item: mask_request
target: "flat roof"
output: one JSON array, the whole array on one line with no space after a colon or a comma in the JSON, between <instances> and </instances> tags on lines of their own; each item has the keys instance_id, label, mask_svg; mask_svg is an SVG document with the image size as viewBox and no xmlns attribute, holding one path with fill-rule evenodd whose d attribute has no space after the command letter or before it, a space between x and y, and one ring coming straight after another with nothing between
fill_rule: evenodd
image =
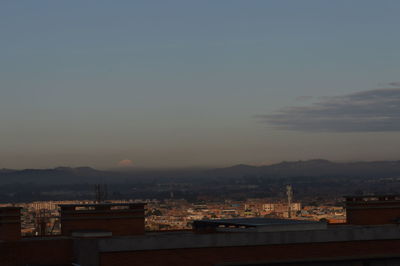
<instances>
[{"instance_id":1,"label":"flat roof","mask_svg":"<svg viewBox=\"0 0 400 266\"><path fill-rule=\"evenodd\" d=\"M91 203L87 204L60 204L57 206L64 207L88 207L105 206L123 206L142 205L146 205L146 203Z\"/></svg>"},{"instance_id":2,"label":"flat roof","mask_svg":"<svg viewBox=\"0 0 400 266\"><path fill-rule=\"evenodd\" d=\"M301 220L288 219L270 218L233 218L231 219L226 219L204 220L198 220L194 221L194 224L201 225L208 225L213 226L224 225L231 226L229 225L236 226L240 226L255 227L259 226L282 225L288 225L311 224L317 224L322 222L317 221Z\"/></svg>"},{"instance_id":3,"label":"flat roof","mask_svg":"<svg viewBox=\"0 0 400 266\"><path fill-rule=\"evenodd\" d=\"M384 195L346 195L342 197L347 198L370 198L377 197L375 198L391 197L400 197L400 194L388 194Z\"/></svg>"},{"instance_id":4,"label":"flat roof","mask_svg":"<svg viewBox=\"0 0 400 266\"><path fill-rule=\"evenodd\" d=\"M151 233L143 235L127 236L115 236L111 238L103 239L97 239L99 252L118 252L140 250L157 250L180 249L197 248L226 247L233 246L237 247L244 246L260 246L280 244L320 243L354 241L383 240L400 240L400 231L397 225L383 225L369 226L333 226L323 230L304 230L261 232L254 231L234 233L213 233L199 234L188 232L179 232ZM91 248L88 252L92 252Z\"/></svg>"}]
</instances>

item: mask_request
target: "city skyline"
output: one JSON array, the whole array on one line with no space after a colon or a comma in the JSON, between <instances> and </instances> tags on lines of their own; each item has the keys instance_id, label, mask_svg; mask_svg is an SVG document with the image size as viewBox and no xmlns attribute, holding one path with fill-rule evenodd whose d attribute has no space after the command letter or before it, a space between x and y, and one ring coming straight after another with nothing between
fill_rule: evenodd
<instances>
[{"instance_id":1,"label":"city skyline","mask_svg":"<svg viewBox=\"0 0 400 266\"><path fill-rule=\"evenodd\" d=\"M399 160L400 70L400 37L395 33L400 22L398 14L400 3L395 1L358 1L220 1L121 2L117 3L98 2L94 3L39 1L4 2L0 4L0 26L2 34L0 45L0 168L50 168L60 166L89 166L101 169L120 167L157 168L229 166L242 163L259 165L280 162L321 158L335 161L376 160Z\"/></svg>"}]
</instances>

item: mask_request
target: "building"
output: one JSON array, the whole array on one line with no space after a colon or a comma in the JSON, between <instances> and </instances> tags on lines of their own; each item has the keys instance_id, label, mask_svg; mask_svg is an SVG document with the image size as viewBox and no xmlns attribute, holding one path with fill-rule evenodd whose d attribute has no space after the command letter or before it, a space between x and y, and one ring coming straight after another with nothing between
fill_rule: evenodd
<instances>
[{"instance_id":1,"label":"building","mask_svg":"<svg viewBox=\"0 0 400 266\"><path fill-rule=\"evenodd\" d=\"M400 223L400 196L394 195L384 195L378 196L345 196L346 203L346 207L347 219L348 223L361 225L398 224Z\"/></svg>"},{"instance_id":2,"label":"building","mask_svg":"<svg viewBox=\"0 0 400 266\"><path fill-rule=\"evenodd\" d=\"M155 265L159 266L176 265L207 266L216 265L248 265L326 265L400 265L400 228L398 223L400 216L400 196L380 196L378 197L346 197L347 210L349 218L346 224L327 224L323 222L302 222L291 220L257 218L243 219L204 220L194 222L194 231L144 232L144 204L113 204L65 205L61 206L61 218L62 234L58 236L21 238L18 230L19 208L1 209L0 230L0 265L69 265L94 266Z\"/></svg>"}]
</instances>

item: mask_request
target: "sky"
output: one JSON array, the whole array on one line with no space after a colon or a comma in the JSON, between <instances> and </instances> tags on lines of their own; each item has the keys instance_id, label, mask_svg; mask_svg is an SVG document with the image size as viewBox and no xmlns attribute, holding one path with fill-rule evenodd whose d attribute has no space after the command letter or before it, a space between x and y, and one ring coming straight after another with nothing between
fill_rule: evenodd
<instances>
[{"instance_id":1,"label":"sky","mask_svg":"<svg viewBox=\"0 0 400 266\"><path fill-rule=\"evenodd\" d=\"M275 163L284 160L302 160L321 158L337 161L372 160L400 160L400 37L398 33L400 1L341 0L211 1L174 0L166 1L41 1L7 1L0 1L0 168L44 168L60 166L91 166L96 168L129 167L157 168L226 166L241 163L258 165Z\"/></svg>"}]
</instances>

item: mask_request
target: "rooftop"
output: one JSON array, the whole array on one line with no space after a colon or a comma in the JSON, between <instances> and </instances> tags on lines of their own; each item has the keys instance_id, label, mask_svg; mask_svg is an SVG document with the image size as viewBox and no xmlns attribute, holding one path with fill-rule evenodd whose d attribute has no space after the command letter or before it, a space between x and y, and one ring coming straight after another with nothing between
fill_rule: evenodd
<instances>
[{"instance_id":1,"label":"rooftop","mask_svg":"<svg viewBox=\"0 0 400 266\"><path fill-rule=\"evenodd\" d=\"M353 195L345 196L343 197L347 200L345 201L379 201L396 200L400 200L400 195L396 194L394 195Z\"/></svg>"},{"instance_id":2,"label":"rooftop","mask_svg":"<svg viewBox=\"0 0 400 266\"><path fill-rule=\"evenodd\" d=\"M135 203L102 203L84 204L60 204L57 206L64 207L91 207L108 206L112 207L115 206L133 206L131 205L143 206L147 204L145 203L133 202Z\"/></svg>"},{"instance_id":3,"label":"rooftop","mask_svg":"<svg viewBox=\"0 0 400 266\"><path fill-rule=\"evenodd\" d=\"M400 231L397 225L361 226L354 226L346 225L344 226L331 226L324 230L305 230L258 232L259 233L247 232L241 232L232 234L228 233L206 234L198 234L190 232L176 232L154 233L143 235L119 237L105 238L99 239L97 243L99 249L103 252L111 252L133 250L158 250L169 249L192 248L235 246L251 246L281 244L308 243L322 243L348 241L400 239Z\"/></svg>"},{"instance_id":4,"label":"rooftop","mask_svg":"<svg viewBox=\"0 0 400 266\"><path fill-rule=\"evenodd\" d=\"M266 218L236 218L232 219L227 219L205 220L198 220L193 222L193 229L198 232L248 232L252 231L261 232L284 231L311 230L323 230L327 228L327 223L325 222L312 221L300 220L286 219Z\"/></svg>"},{"instance_id":5,"label":"rooftop","mask_svg":"<svg viewBox=\"0 0 400 266\"><path fill-rule=\"evenodd\" d=\"M293 225L304 224L314 224L321 223L316 221L298 220L289 219L267 218L234 218L232 219L223 219L207 220L203 220L195 221L195 223L198 223L210 225L215 225L236 226L255 227L259 226L282 225L290 225L295 224Z\"/></svg>"}]
</instances>

